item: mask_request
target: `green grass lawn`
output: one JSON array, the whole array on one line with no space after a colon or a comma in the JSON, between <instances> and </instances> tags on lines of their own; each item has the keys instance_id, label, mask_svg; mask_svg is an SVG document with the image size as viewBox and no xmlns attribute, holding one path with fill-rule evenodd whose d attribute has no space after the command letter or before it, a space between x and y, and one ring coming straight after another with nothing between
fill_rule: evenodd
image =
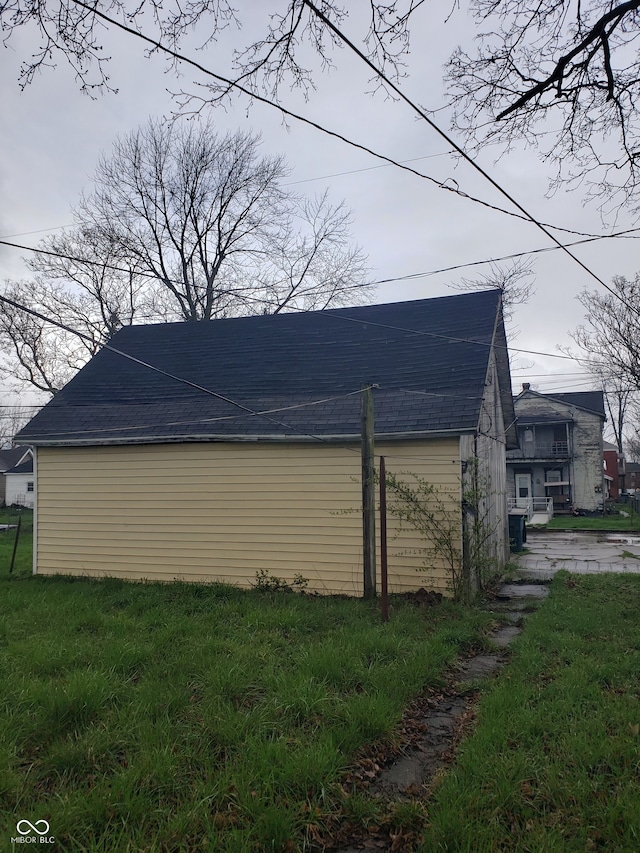
<instances>
[{"instance_id":1,"label":"green grass lawn","mask_svg":"<svg viewBox=\"0 0 640 853\"><path fill-rule=\"evenodd\" d=\"M555 577L550 598L528 621L508 667L503 670L496 685L480 701L476 732L462 744L457 762L436 789L428 808L428 827L421 853L437 851L491 853L495 851L581 853L592 851L627 853L640 850L640 576L631 575L571 576L564 572Z\"/></svg>"},{"instance_id":2,"label":"green grass lawn","mask_svg":"<svg viewBox=\"0 0 640 853\"><path fill-rule=\"evenodd\" d=\"M284 592L245 592L223 586L133 584L122 581L31 577L25 563L15 577L0 575L0 849L8 849L18 820L48 821L58 850L73 851L213 851L220 853L303 850L313 832L342 807L341 776L360 746L391 738L406 701L427 685L438 685L447 666L459 653L477 643L490 618L484 613L447 604L426 611L396 599L389 624L382 624L376 606L356 600L307 596Z\"/></svg>"},{"instance_id":3,"label":"green grass lawn","mask_svg":"<svg viewBox=\"0 0 640 853\"><path fill-rule=\"evenodd\" d=\"M29 509L18 510L9 508L1 508L0 513L0 525L17 525L21 516L20 531L14 566L14 575L19 576L25 576L32 573L33 512ZM11 528L7 530L0 530L0 578L7 577L11 563L16 535L16 529Z\"/></svg>"},{"instance_id":4,"label":"green grass lawn","mask_svg":"<svg viewBox=\"0 0 640 853\"><path fill-rule=\"evenodd\" d=\"M283 592L244 592L225 586L162 585L31 576L30 515L25 513L15 576L7 575L14 531L0 537L0 850L10 850L17 820L48 821L58 849L68 851L214 851L222 853L305 850L317 831L340 815L367 821L378 814L365 797L346 799L339 782L359 748L390 740L406 702L427 685L439 686L446 668L458 654L481 642L489 615L449 604L423 611L396 599L389 624L381 624L376 607L354 599L322 598ZM429 802L398 804L399 821L416 827L428 822L420 851L550 853L640 850L640 632L640 577L628 575L572 576L562 572L554 581L550 598L528 620L508 666L482 693L476 731L462 743L454 766L440 777Z\"/></svg>"},{"instance_id":5,"label":"green grass lawn","mask_svg":"<svg viewBox=\"0 0 640 853\"><path fill-rule=\"evenodd\" d=\"M618 513L604 516L556 516L546 525L546 529L567 529L629 531L635 531L640 532L640 515L631 510L630 505L619 505L614 508L629 514L626 516Z\"/></svg>"}]
</instances>

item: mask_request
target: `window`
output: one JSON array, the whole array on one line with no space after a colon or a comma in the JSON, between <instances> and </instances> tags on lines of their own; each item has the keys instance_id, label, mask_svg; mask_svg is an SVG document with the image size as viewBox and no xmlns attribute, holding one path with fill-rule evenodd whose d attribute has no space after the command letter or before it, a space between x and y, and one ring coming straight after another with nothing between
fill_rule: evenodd
<instances>
[{"instance_id":1,"label":"window","mask_svg":"<svg viewBox=\"0 0 640 853\"><path fill-rule=\"evenodd\" d=\"M28 481L27 484L27 492L34 492L34 481Z\"/></svg>"},{"instance_id":2,"label":"window","mask_svg":"<svg viewBox=\"0 0 640 853\"><path fill-rule=\"evenodd\" d=\"M568 499L568 481L563 479L563 469L545 469L545 493L547 497L551 497L558 498L563 497Z\"/></svg>"}]
</instances>

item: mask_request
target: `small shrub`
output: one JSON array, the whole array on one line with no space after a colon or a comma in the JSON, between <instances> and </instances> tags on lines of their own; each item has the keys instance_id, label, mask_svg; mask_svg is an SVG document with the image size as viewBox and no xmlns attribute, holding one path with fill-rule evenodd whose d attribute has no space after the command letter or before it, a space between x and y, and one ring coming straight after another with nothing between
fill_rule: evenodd
<instances>
[{"instance_id":1,"label":"small shrub","mask_svg":"<svg viewBox=\"0 0 640 853\"><path fill-rule=\"evenodd\" d=\"M271 575L268 570L261 569L256 572L256 581L253 587L259 591L268 592L273 592L282 591L291 592L296 591L301 592L305 590L309 581L300 574L295 575L293 581L289 582L279 577Z\"/></svg>"}]
</instances>

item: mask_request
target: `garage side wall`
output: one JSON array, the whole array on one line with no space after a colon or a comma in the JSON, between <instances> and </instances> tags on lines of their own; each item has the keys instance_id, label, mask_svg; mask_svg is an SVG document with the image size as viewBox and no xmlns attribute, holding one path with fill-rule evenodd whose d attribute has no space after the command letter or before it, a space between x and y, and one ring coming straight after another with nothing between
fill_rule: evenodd
<instances>
[{"instance_id":1,"label":"garage side wall","mask_svg":"<svg viewBox=\"0 0 640 853\"><path fill-rule=\"evenodd\" d=\"M166 581L229 582L246 588L256 582L256 573L261 570L290 582L299 574L308 580L308 589L324 593L362 594L361 484L359 448L324 444L230 443L197 443L77 448L38 448L36 573L105 576ZM377 445L376 454L386 453L388 470L415 473L428 479L448 496L455 516L460 494L459 437L450 439ZM431 559L425 574L421 539L407 531L399 533L390 518L390 589L397 592L424 587L447 591L449 574L444 562Z\"/></svg>"}]
</instances>

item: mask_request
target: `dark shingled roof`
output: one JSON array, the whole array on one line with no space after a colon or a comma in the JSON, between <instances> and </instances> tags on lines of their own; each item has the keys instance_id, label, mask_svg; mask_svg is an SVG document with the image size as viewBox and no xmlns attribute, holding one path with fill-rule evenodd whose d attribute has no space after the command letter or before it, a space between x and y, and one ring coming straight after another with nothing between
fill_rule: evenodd
<instances>
[{"instance_id":1,"label":"dark shingled roof","mask_svg":"<svg viewBox=\"0 0 640 853\"><path fill-rule=\"evenodd\" d=\"M33 458L29 457L28 459L12 468L6 471L5 474L24 474L33 473Z\"/></svg>"},{"instance_id":2,"label":"dark shingled roof","mask_svg":"<svg viewBox=\"0 0 640 853\"><path fill-rule=\"evenodd\" d=\"M325 311L236 318L194 323L179 323L123 327L112 339L109 345L166 372L224 396L225 401L103 348L19 433L19 442L34 444L82 444L197 440L359 436L360 429L360 388L375 383L375 422L377 435L416 434L473 431L477 428L490 351L495 329L505 421L512 420L512 398L498 291L494 290L441 298ZM242 411L229 400L256 412L270 412L265 417Z\"/></svg>"},{"instance_id":3,"label":"dark shingled roof","mask_svg":"<svg viewBox=\"0 0 640 853\"><path fill-rule=\"evenodd\" d=\"M15 448L0 450L0 472L6 471L14 467L22 458L28 450L22 446Z\"/></svg>"},{"instance_id":4,"label":"dark shingled roof","mask_svg":"<svg viewBox=\"0 0 640 853\"><path fill-rule=\"evenodd\" d=\"M548 396L565 403L579 407L596 413L600 415L604 418L606 417L604 402L604 396L602 391L589 391L585 392L554 393Z\"/></svg>"},{"instance_id":5,"label":"dark shingled roof","mask_svg":"<svg viewBox=\"0 0 640 853\"><path fill-rule=\"evenodd\" d=\"M606 419L603 391L570 392L564 393L542 393L526 388L515 399L525 396L533 396L541 398L541 401L547 400L553 400L590 411ZM538 423L542 422L542 416L536 416L530 409L518 417L518 421L521 426L529 421ZM548 415L548 420L561 419L561 415L556 416Z\"/></svg>"}]
</instances>

